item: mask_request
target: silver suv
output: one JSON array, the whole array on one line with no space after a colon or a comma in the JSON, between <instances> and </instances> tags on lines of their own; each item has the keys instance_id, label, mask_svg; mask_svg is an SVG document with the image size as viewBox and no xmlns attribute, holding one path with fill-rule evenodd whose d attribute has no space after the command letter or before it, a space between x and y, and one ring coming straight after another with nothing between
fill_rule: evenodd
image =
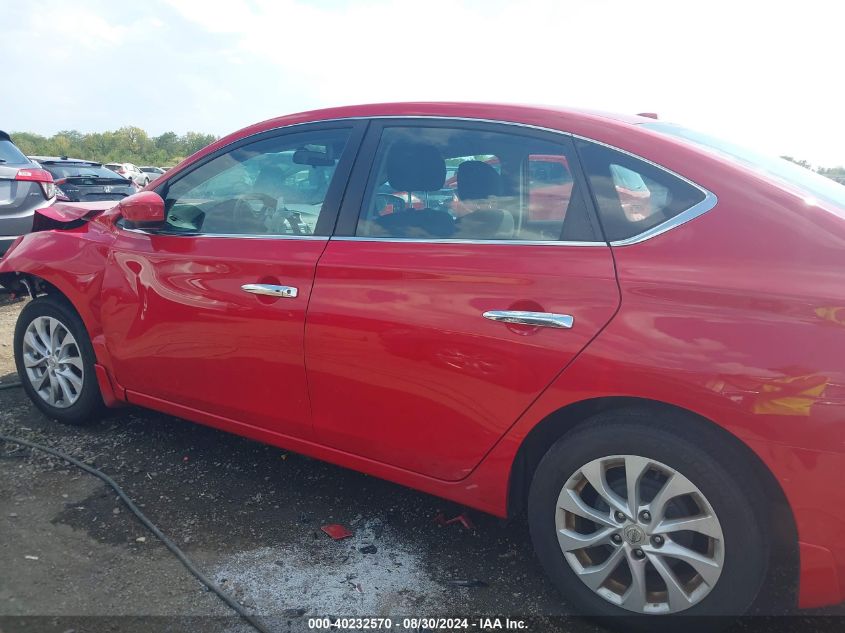
<instances>
[{"instance_id":1,"label":"silver suv","mask_svg":"<svg viewBox=\"0 0 845 633\"><path fill-rule=\"evenodd\" d=\"M31 231L33 224L33 218L35 210L52 204L56 197L56 188L51 174L29 159L13 144L8 134L0 130L0 256L2 256L17 237Z\"/></svg>"}]
</instances>

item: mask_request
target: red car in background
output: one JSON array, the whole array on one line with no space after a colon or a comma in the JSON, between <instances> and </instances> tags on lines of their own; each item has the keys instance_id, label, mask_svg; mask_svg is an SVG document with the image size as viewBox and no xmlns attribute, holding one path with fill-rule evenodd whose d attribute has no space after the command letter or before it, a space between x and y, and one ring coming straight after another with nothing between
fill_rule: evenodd
<instances>
[{"instance_id":1,"label":"red car in background","mask_svg":"<svg viewBox=\"0 0 845 633\"><path fill-rule=\"evenodd\" d=\"M754 605L774 560L800 607L845 601L845 283L845 188L808 171L651 118L492 104L413 103L348 107L291 115L245 128L205 148L121 204L60 204L40 212L35 232L17 240L0 263L1 285L33 296L19 317L14 344L17 367L29 397L48 416L67 423L86 423L104 406L135 403L389 479L503 517L526 511L534 546L548 575L580 612L605 615L739 614ZM390 192L412 195L410 207L383 212ZM456 192L463 209L458 218L445 200Z\"/></svg>"},{"instance_id":2,"label":"red car in background","mask_svg":"<svg viewBox=\"0 0 845 633\"><path fill-rule=\"evenodd\" d=\"M565 156L547 155L530 155L527 160L528 178L530 189L530 196L528 202L527 216L535 220L554 220L560 216L560 209L568 206L573 184L573 178ZM611 175L623 209L627 217L633 221L645 220L651 213L649 202L650 192L638 173L614 164L611 168ZM461 216L469 211L455 193L451 206L454 215ZM454 192L457 188L457 175L452 175L446 179L446 189ZM499 160L494 157L483 161L497 169ZM413 208L425 208L420 201Z\"/></svg>"}]
</instances>

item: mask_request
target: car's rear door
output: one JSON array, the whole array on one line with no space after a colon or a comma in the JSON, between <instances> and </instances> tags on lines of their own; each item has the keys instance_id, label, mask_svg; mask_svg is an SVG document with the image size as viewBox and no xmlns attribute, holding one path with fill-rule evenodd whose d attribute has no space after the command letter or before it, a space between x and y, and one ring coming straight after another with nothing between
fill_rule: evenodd
<instances>
[{"instance_id":1,"label":"car's rear door","mask_svg":"<svg viewBox=\"0 0 845 633\"><path fill-rule=\"evenodd\" d=\"M531 155L553 156L562 165L578 165L570 137L506 124L417 119L373 121L352 176L336 231L319 262L306 323L306 360L316 439L331 446L443 480L463 479L521 414L614 315L620 300L611 253L595 223L582 176L572 172L573 186L557 197L556 217L549 209L540 222L533 223L529 209L532 193ZM456 199L451 201L439 195L447 172L457 174Z\"/></svg>"},{"instance_id":2,"label":"car's rear door","mask_svg":"<svg viewBox=\"0 0 845 633\"><path fill-rule=\"evenodd\" d=\"M303 356L304 322L316 265L327 243L364 126L363 122L303 125L254 137L230 146L159 186L167 211L167 224L153 229L123 225L111 251L101 297L105 337L116 379L134 403L181 412L189 418L191 411L280 433L307 436L311 428Z\"/></svg>"}]
</instances>

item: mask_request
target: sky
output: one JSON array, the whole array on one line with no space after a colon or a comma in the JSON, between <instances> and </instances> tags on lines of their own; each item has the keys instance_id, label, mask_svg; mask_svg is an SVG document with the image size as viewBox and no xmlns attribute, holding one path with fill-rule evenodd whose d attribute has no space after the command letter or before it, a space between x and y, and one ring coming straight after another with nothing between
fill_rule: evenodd
<instances>
[{"instance_id":1,"label":"sky","mask_svg":"<svg viewBox=\"0 0 845 633\"><path fill-rule=\"evenodd\" d=\"M845 65L842 42L845 3L838 0L742 0L697 2L650 0L419 0L415 1L269 0L104 0L0 0L0 129L51 134L68 128L91 133L135 124L151 133L195 131L222 135L258 121L303 110L358 103L413 100L480 101L550 104L628 113L657 112L660 118L692 127L771 154L790 155L821 166L845 165Z\"/></svg>"}]
</instances>

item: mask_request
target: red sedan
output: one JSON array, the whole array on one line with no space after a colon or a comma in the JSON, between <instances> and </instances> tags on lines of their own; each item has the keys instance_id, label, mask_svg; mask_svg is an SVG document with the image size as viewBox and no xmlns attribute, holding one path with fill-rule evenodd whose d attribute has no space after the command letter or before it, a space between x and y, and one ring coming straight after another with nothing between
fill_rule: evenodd
<instances>
[{"instance_id":1,"label":"red sedan","mask_svg":"<svg viewBox=\"0 0 845 633\"><path fill-rule=\"evenodd\" d=\"M350 107L291 115L248 127L207 147L120 204L64 204L41 210L33 233L18 240L0 262L0 284L33 297L20 314L14 344L17 367L30 398L45 414L65 423L83 423L105 405L138 404L379 476L503 517L526 511L536 551L549 576L579 611L594 614L745 613L759 595L772 559L786 561L798 605L807 607L845 601L845 188L805 170L651 118L507 105L410 103ZM528 165L537 156L552 165L568 165L566 195L546 196L542 214L529 214L530 201L556 181ZM390 191L423 203L381 213ZM454 214L446 167L453 175L462 213ZM629 191L648 203L632 212Z\"/></svg>"}]
</instances>

